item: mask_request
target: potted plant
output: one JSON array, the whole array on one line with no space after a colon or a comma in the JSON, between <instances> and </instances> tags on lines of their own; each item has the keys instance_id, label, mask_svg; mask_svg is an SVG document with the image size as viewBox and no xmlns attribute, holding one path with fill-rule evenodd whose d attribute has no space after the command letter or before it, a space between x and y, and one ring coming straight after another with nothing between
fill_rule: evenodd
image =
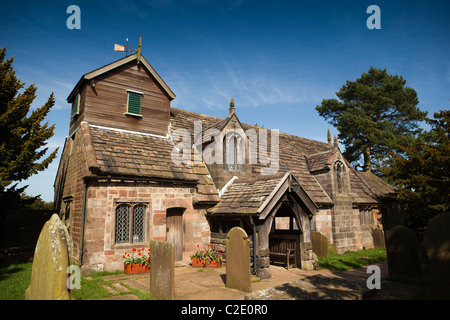
<instances>
[{"instance_id":1,"label":"potted plant","mask_svg":"<svg viewBox=\"0 0 450 320\"><path fill-rule=\"evenodd\" d=\"M191 256L192 262L192 266L197 267L208 267L206 266L215 267L220 267L222 264L223 259L222 254L222 253L212 249L210 244L208 244L208 248L205 250L197 250L197 252ZM197 249L201 246L197 245Z\"/></svg>"},{"instance_id":2,"label":"potted plant","mask_svg":"<svg viewBox=\"0 0 450 320\"><path fill-rule=\"evenodd\" d=\"M125 252L123 256L124 268L124 273L128 275L131 274L141 273L145 273L150 272L150 249L145 250L145 248L140 249L132 248L132 254Z\"/></svg>"}]
</instances>

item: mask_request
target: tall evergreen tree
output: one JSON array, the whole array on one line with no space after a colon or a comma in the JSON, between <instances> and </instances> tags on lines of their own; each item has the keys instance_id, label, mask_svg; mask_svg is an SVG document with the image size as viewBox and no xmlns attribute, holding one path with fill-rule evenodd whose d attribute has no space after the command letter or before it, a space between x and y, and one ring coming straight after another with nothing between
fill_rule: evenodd
<instances>
[{"instance_id":1,"label":"tall evergreen tree","mask_svg":"<svg viewBox=\"0 0 450 320\"><path fill-rule=\"evenodd\" d=\"M0 53L0 207L0 223L2 223L6 209L17 204L20 199L20 195L27 187L17 188L18 183L41 171L45 170L56 156L58 148L46 156L49 147L45 147L48 139L53 136L54 125L49 126L48 122L42 123L55 102L53 92L45 105L30 112L30 107L36 96L36 87L33 83L21 92L25 84L16 77L13 65L14 57L5 60L6 56L6 48L1 48Z\"/></svg>"},{"instance_id":2,"label":"tall evergreen tree","mask_svg":"<svg viewBox=\"0 0 450 320\"><path fill-rule=\"evenodd\" d=\"M339 130L338 138L345 147L344 156L356 166L360 166L360 161L363 157L363 170L371 171L378 166L382 166L387 159L391 151L398 150L400 146L411 140L419 131L418 123L425 119L427 113L419 110L417 106L418 102L416 90L405 86L406 82L401 76L389 75L386 69L382 70L371 67L369 71L354 81L347 81L336 94L339 99L323 99L322 104L315 107L319 114L327 120Z\"/></svg>"},{"instance_id":3,"label":"tall evergreen tree","mask_svg":"<svg viewBox=\"0 0 450 320\"><path fill-rule=\"evenodd\" d=\"M442 212L450 212L450 110L434 113L434 119L427 119L427 123L431 126L431 130L420 134L412 143L401 147L402 154L393 154L391 163L382 170L386 177L397 187L397 191L399 203L403 205L408 225L420 233L426 226L431 218L435 215Z\"/></svg>"}]
</instances>

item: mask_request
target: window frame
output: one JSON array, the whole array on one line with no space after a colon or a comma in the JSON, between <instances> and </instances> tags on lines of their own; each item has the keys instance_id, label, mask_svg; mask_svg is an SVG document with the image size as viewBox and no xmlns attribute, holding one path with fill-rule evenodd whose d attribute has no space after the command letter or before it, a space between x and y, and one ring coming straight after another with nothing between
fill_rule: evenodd
<instances>
[{"instance_id":1,"label":"window frame","mask_svg":"<svg viewBox=\"0 0 450 320\"><path fill-rule=\"evenodd\" d=\"M372 214L370 209L365 208L361 209L360 207L359 212L360 227L361 226L371 226L373 223L373 219Z\"/></svg>"},{"instance_id":2,"label":"window frame","mask_svg":"<svg viewBox=\"0 0 450 320\"><path fill-rule=\"evenodd\" d=\"M222 170L234 173L243 172L243 165L242 160L238 157L241 156L242 149L240 150L243 137L237 132L229 132L224 135L222 142Z\"/></svg>"},{"instance_id":3,"label":"window frame","mask_svg":"<svg viewBox=\"0 0 450 320\"><path fill-rule=\"evenodd\" d=\"M80 103L81 97L79 92L77 92L72 103L72 117L75 117L79 115L80 111Z\"/></svg>"},{"instance_id":4,"label":"window frame","mask_svg":"<svg viewBox=\"0 0 450 320\"><path fill-rule=\"evenodd\" d=\"M146 242L148 237L147 233L148 209L148 204L143 202L130 202L126 201L124 202L116 202L114 209L114 226L113 245L118 246L130 246L142 244ZM117 209L121 206L126 206L129 208L128 215L127 220L128 218L128 240L124 242L117 242ZM135 223L134 218L135 212L135 208L140 206L144 207L144 210L142 220L142 241L134 242L133 235L135 228Z\"/></svg>"}]
</instances>

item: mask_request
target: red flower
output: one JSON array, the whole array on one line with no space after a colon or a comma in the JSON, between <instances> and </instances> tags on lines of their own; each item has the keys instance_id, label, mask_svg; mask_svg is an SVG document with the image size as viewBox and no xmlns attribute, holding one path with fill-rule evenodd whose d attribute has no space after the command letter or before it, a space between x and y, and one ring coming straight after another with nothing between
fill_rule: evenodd
<instances>
[{"instance_id":1,"label":"red flower","mask_svg":"<svg viewBox=\"0 0 450 320\"><path fill-rule=\"evenodd\" d=\"M138 254L141 255L141 253Z\"/></svg>"},{"instance_id":2,"label":"red flower","mask_svg":"<svg viewBox=\"0 0 450 320\"><path fill-rule=\"evenodd\" d=\"M196 246L199 247L199 245Z\"/></svg>"},{"instance_id":3,"label":"red flower","mask_svg":"<svg viewBox=\"0 0 450 320\"><path fill-rule=\"evenodd\" d=\"M123 255L123 258L125 258L125 255Z\"/></svg>"},{"instance_id":4,"label":"red flower","mask_svg":"<svg viewBox=\"0 0 450 320\"><path fill-rule=\"evenodd\" d=\"M134 251L136 251L136 249L134 248L131 249Z\"/></svg>"},{"instance_id":5,"label":"red flower","mask_svg":"<svg viewBox=\"0 0 450 320\"><path fill-rule=\"evenodd\" d=\"M212 244L208 244L208 247L212 246L210 245Z\"/></svg>"}]
</instances>

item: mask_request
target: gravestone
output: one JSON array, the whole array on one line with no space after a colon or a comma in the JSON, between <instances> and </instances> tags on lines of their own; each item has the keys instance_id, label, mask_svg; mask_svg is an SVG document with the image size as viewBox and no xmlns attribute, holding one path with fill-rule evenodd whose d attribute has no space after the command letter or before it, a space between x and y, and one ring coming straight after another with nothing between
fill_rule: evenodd
<instances>
[{"instance_id":1,"label":"gravestone","mask_svg":"<svg viewBox=\"0 0 450 320\"><path fill-rule=\"evenodd\" d=\"M71 300L71 294L67 282L69 275L67 271L73 260L72 244L66 227L57 215L53 214L51 218L45 223L41 231L35 248L30 285L26 290L25 297L26 300Z\"/></svg>"},{"instance_id":2,"label":"gravestone","mask_svg":"<svg viewBox=\"0 0 450 320\"><path fill-rule=\"evenodd\" d=\"M157 241L153 240L150 243L150 294L153 300L174 300L175 296L174 267L174 244L170 242Z\"/></svg>"},{"instance_id":3,"label":"gravestone","mask_svg":"<svg viewBox=\"0 0 450 320\"><path fill-rule=\"evenodd\" d=\"M328 238L324 235L319 232L315 231L311 231L312 246L313 252L319 257L323 257L328 258Z\"/></svg>"},{"instance_id":4,"label":"gravestone","mask_svg":"<svg viewBox=\"0 0 450 320\"><path fill-rule=\"evenodd\" d=\"M450 299L450 213L442 213L431 219L426 229L424 237L424 247L429 260L430 282L430 289L428 298L433 299Z\"/></svg>"},{"instance_id":5,"label":"gravestone","mask_svg":"<svg viewBox=\"0 0 450 320\"><path fill-rule=\"evenodd\" d=\"M234 227L228 232L226 240L226 250L227 254L226 267L226 287L246 292L252 292L251 283L250 252L250 241L245 231L239 227Z\"/></svg>"},{"instance_id":6,"label":"gravestone","mask_svg":"<svg viewBox=\"0 0 450 320\"><path fill-rule=\"evenodd\" d=\"M374 229L372 233L373 239L374 248L385 248L385 241L384 232L380 227L379 229L378 227Z\"/></svg>"},{"instance_id":7,"label":"gravestone","mask_svg":"<svg viewBox=\"0 0 450 320\"><path fill-rule=\"evenodd\" d=\"M413 231L405 226L397 225L386 231L386 250L388 265L389 277L400 278L421 278L421 268L419 254L419 250L417 238Z\"/></svg>"}]
</instances>

